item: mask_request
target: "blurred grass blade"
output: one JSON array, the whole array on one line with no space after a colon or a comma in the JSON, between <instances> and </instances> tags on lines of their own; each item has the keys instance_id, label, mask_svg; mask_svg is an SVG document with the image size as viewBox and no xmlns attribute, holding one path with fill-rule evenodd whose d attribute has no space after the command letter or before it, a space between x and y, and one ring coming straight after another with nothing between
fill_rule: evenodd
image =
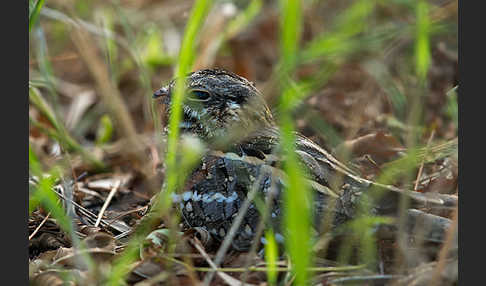
<instances>
[{"instance_id":1,"label":"blurred grass blade","mask_svg":"<svg viewBox=\"0 0 486 286\"><path fill-rule=\"evenodd\" d=\"M29 169L32 173L32 175L39 176L41 175L41 165L37 157L32 149L30 143L29 145Z\"/></svg>"},{"instance_id":2,"label":"blurred grass blade","mask_svg":"<svg viewBox=\"0 0 486 286\"><path fill-rule=\"evenodd\" d=\"M29 12L29 33L31 32L32 28L35 24L38 18L42 7L45 1L43 0L37 0L37 1L33 7ZM34 0L31 0L30 3L31 8L34 1Z\"/></svg>"},{"instance_id":3,"label":"blurred grass blade","mask_svg":"<svg viewBox=\"0 0 486 286\"><path fill-rule=\"evenodd\" d=\"M176 83L174 95L171 99L171 112L168 125L169 132L168 139L168 143L166 159L167 170L166 185L164 192L165 199L163 204L163 208L169 207L170 203L170 194L174 192L178 180L177 177L178 173L176 161L179 132L179 125L182 115L182 103L184 98L185 88L185 77L190 70L193 62L195 53L196 37L202 25L210 6L211 1L198 0L194 5L188 22L186 28L179 56L178 64L176 72Z\"/></svg>"},{"instance_id":4,"label":"blurred grass blade","mask_svg":"<svg viewBox=\"0 0 486 286\"><path fill-rule=\"evenodd\" d=\"M456 127L458 126L458 111L457 94L456 89L457 91L458 86L456 86L448 92L447 93L447 100L446 113L453 121Z\"/></svg>"},{"instance_id":5,"label":"blurred grass blade","mask_svg":"<svg viewBox=\"0 0 486 286\"><path fill-rule=\"evenodd\" d=\"M62 207L60 206L58 197L53 190L55 182L59 180L60 176L60 172L59 169L52 169L47 176L43 174L41 165L35 153L29 144L29 171L38 178L38 183L31 195L37 198L40 203L46 207L52 214L54 218L56 218L59 225L67 234L72 234L73 230L70 219Z\"/></svg>"},{"instance_id":6,"label":"blurred grass blade","mask_svg":"<svg viewBox=\"0 0 486 286\"><path fill-rule=\"evenodd\" d=\"M93 79L96 85L100 97L114 121L116 129L122 137L126 137L126 144L122 146L127 156L137 162L144 162L140 151L142 148L136 128L135 124L129 109L120 92L116 83L113 81L108 69L104 60L99 54L99 50L92 36L83 28L71 29L71 37L76 48L79 53L81 59L86 65L90 75ZM71 6L71 13L74 13Z\"/></svg>"},{"instance_id":7,"label":"blurred grass blade","mask_svg":"<svg viewBox=\"0 0 486 286\"><path fill-rule=\"evenodd\" d=\"M302 52L303 61L311 61L328 56L341 56L351 52L356 49L362 48L362 43L357 41L354 37L365 30L368 25L367 19L374 9L375 5L375 1L371 0L360 0L353 4L340 15L337 21L337 24L333 31L324 34L311 41Z\"/></svg>"},{"instance_id":8,"label":"blurred grass blade","mask_svg":"<svg viewBox=\"0 0 486 286\"><path fill-rule=\"evenodd\" d=\"M73 234L73 228L71 223L71 219L66 215L66 212L59 203L57 195L53 192L54 182L59 179L59 174L55 171L51 171L49 177L40 177L36 194L40 200L41 204L52 213L52 215L57 221L59 225L65 232L69 234Z\"/></svg>"},{"instance_id":9,"label":"blurred grass blade","mask_svg":"<svg viewBox=\"0 0 486 286\"><path fill-rule=\"evenodd\" d=\"M296 63L298 47L299 47L301 32L301 9L299 0L292 0L288 1L284 0L279 1L281 11L280 22L280 45L281 63L283 71L288 71L289 75L291 70L292 70Z\"/></svg>"},{"instance_id":10,"label":"blurred grass blade","mask_svg":"<svg viewBox=\"0 0 486 286\"><path fill-rule=\"evenodd\" d=\"M180 187L180 182L184 180L180 175L187 175L189 170L181 171L182 166L178 163L177 158L180 150L179 133L179 125L182 115L182 105L185 93L185 77L191 69L195 56L196 38L203 24L203 22L213 1L209 1L197 0L194 4L185 30L178 61L176 72L176 84L174 94L171 98L171 111L168 124L169 133L167 143L167 150L165 160L167 171L163 189L161 194L154 207L154 211L160 211L160 215L164 216L166 211L169 209L172 202L171 195ZM167 223L169 227L175 227L178 216L169 216ZM171 235L170 240L175 239Z\"/></svg>"},{"instance_id":11,"label":"blurred grass blade","mask_svg":"<svg viewBox=\"0 0 486 286\"><path fill-rule=\"evenodd\" d=\"M377 82L383 89L386 93L386 95L390 100L393 107L394 114L400 119L404 119L406 114L405 113L407 102L407 98L403 92L399 88L396 81L392 76L392 75L385 64L379 61L370 61L365 64L366 69L374 78Z\"/></svg>"},{"instance_id":12,"label":"blurred grass blade","mask_svg":"<svg viewBox=\"0 0 486 286\"><path fill-rule=\"evenodd\" d=\"M59 226L71 239L74 246L80 247L82 252L82 246L79 245L79 239L74 231L73 222L62 205L57 195L54 190L55 184L60 181L62 173L60 168L56 167L52 168L47 174L43 174L41 165L35 153L29 145L29 171L38 178L38 183L29 190L29 214L39 205L41 205L52 214L51 215ZM91 272L94 267L94 263L91 258L87 253L81 254L82 260L78 262L85 264Z\"/></svg>"},{"instance_id":13,"label":"blurred grass blade","mask_svg":"<svg viewBox=\"0 0 486 286\"><path fill-rule=\"evenodd\" d=\"M411 93L412 97L408 117L407 124L413 127L422 125L424 118L423 112L424 104L424 98L428 95L427 79L427 75L429 68L431 59L430 50L430 30L429 7L428 1L418 0L415 5L416 18L415 43L414 49L415 61L415 71L418 78L418 87L416 92ZM421 135L419 128L411 128L406 140L407 147L414 147L417 143Z\"/></svg>"},{"instance_id":14,"label":"blurred grass blade","mask_svg":"<svg viewBox=\"0 0 486 286\"><path fill-rule=\"evenodd\" d=\"M194 66L196 69L205 68L213 66L220 50L228 40L231 40L235 37L250 24L253 19L257 16L260 11L263 4L261 0L253 0L246 6L245 10L237 14L237 5L230 3L220 3L221 5L212 11L218 16L223 18L211 22L202 32L202 37L208 36L201 45L199 56ZM215 10L220 9L220 11Z\"/></svg>"},{"instance_id":15,"label":"blurred grass blade","mask_svg":"<svg viewBox=\"0 0 486 286\"><path fill-rule=\"evenodd\" d=\"M391 162L385 164L380 173L380 175L375 181L378 183L388 185L392 184L399 178L418 166L421 162L423 156L420 156L420 148L412 148L407 151L406 155L401 158Z\"/></svg>"},{"instance_id":16,"label":"blurred grass blade","mask_svg":"<svg viewBox=\"0 0 486 286\"><path fill-rule=\"evenodd\" d=\"M394 219L390 217L380 216L374 216L364 215L361 217L356 218L341 227L346 228L348 233L344 239L339 252L338 261L342 264L348 264L352 253L353 247L357 247L359 251L358 263L369 266L372 270L376 265L377 257L376 238L375 234L378 226L384 224L389 225L393 223Z\"/></svg>"},{"instance_id":17,"label":"blurred grass blade","mask_svg":"<svg viewBox=\"0 0 486 286\"><path fill-rule=\"evenodd\" d=\"M42 167L30 144L29 145L29 170L30 174L28 175L33 175L39 178L42 174ZM29 215L35 210L40 203L40 199L35 195L35 188L31 190L31 185L29 182Z\"/></svg>"},{"instance_id":18,"label":"blurred grass blade","mask_svg":"<svg viewBox=\"0 0 486 286\"><path fill-rule=\"evenodd\" d=\"M48 120L52 124L53 128L48 127L37 122L30 118L30 123L34 125L40 129L55 140L68 151L76 151L80 153L86 160L96 168L101 169L105 168L104 163L97 159L91 154L88 152L77 142L69 135L62 124L58 120L51 107L44 99L40 93L38 89L30 85L29 88L29 100Z\"/></svg>"},{"instance_id":19,"label":"blurred grass blade","mask_svg":"<svg viewBox=\"0 0 486 286\"><path fill-rule=\"evenodd\" d=\"M375 0L358 0L352 5L341 15L337 21L337 25L340 27L339 29L342 34L349 37L350 36L356 35L366 29L368 16L370 15L373 10L375 6Z\"/></svg>"},{"instance_id":20,"label":"blurred grass blade","mask_svg":"<svg viewBox=\"0 0 486 286\"><path fill-rule=\"evenodd\" d=\"M291 257L295 272L297 285L307 285L308 274L307 269L310 263L310 204L311 200L308 187L303 179L304 177L303 173L300 169L299 163L296 157L294 147L295 138L290 118L284 118L282 124L282 144L284 149L284 153L287 157L284 168L288 176L287 185L285 192L284 206L285 212L284 220L287 232L285 237L286 247Z\"/></svg>"},{"instance_id":21,"label":"blurred grass blade","mask_svg":"<svg viewBox=\"0 0 486 286\"><path fill-rule=\"evenodd\" d=\"M111 118L107 115L106 114L101 117L99 124L98 131L97 129L96 144L98 145L102 145L106 143L112 138L113 132L113 124Z\"/></svg>"},{"instance_id":22,"label":"blurred grass blade","mask_svg":"<svg viewBox=\"0 0 486 286\"><path fill-rule=\"evenodd\" d=\"M166 65L170 65L175 61L164 49L164 43L163 36L160 31L157 27L153 27L148 30L146 37L145 35L143 50L141 52L141 59L144 65L150 68L155 68Z\"/></svg>"},{"instance_id":23,"label":"blurred grass blade","mask_svg":"<svg viewBox=\"0 0 486 286\"><path fill-rule=\"evenodd\" d=\"M307 270L310 264L310 194L307 186L295 152L295 138L293 122L291 112L300 98L298 85L291 80L296 63L302 29L301 8L300 0L293 0L289 1L279 0L281 14L280 19L280 74L281 84L280 112L281 141L283 154L286 158L284 165L284 169L288 176L286 189L284 193L284 203L285 245L294 266L293 270L296 276L296 285L307 285L309 274Z\"/></svg>"},{"instance_id":24,"label":"blurred grass blade","mask_svg":"<svg viewBox=\"0 0 486 286\"><path fill-rule=\"evenodd\" d=\"M44 99L38 89L30 85L29 90L29 99L39 110L48 120L50 124L52 124L55 129L60 130L61 126L57 119L55 114L53 110L50 106Z\"/></svg>"},{"instance_id":25,"label":"blurred grass blade","mask_svg":"<svg viewBox=\"0 0 486 286\"><path fill-rule=\"evenodd\" d=\"M277 243L276 243L272 229L269 229L265 234L266 243L265 246L265 260L268 268L267 273L268 281L269 285L276 285L277 279L277 274L276 267L277 269L278 248Z\"/></svg>"},{"instance_id":26,"label":"blurred grass blade","mask_svg":"<svg viewBox=\"0 0 486 286\"><path fill-rule=\"evenodd\" d=\"M227 28L225 32L226 34L226 38L231 38L233 37L250 23L260 11L262 6L262 0L252 0L248 5L245 10L229 23Z\"/></svg>"},{"instance_id":27,"label":"blurred grass blade","mask_svg":"<svg viewBox=\"0 0 486 286\"><path fill-rule=\"evenodd\" d=\"M376 241L374 233L375 227L380 224L390 224L395 221L388 217L373 216L370 212L369 206L378 201L385 195L386 190L374 186L367 191L367 195L366 199L360 199L354 219L344 227L348 227L348 235L340 248L338 261L341 263L348 263L352 254L353 247L360 247L360 252L359 261L374 268L376 260ZM375 181L380 184L385 185L390 185L402 178L406 177L415 168L420 164L422 157L419 148L414 148L409 150L405 156L399 159L387 164L383 167L380 175Z\"/></svg>"},{"instance_id":28,"label":"blurred grass blade","mask_svg":"<svg viewBox=\"0 0 486 286\"><path fill-rule=\"evenodd\" d=\"M38 89L36 89L29 81L29 100L40 109L41 113L48 118L49 122L54 126L55 132L50 132L51 135L55 134L56 139L66 151L77 151L91 164L98 169L103 169L104 165L101 161L95 158L92 154L88 152L75 140L68 133L62 121L58 99L58 95L55 90L54 85L54 78L52 65L48 56L48 48L46 38L43 29L37 27L36 32L38 43L37 55L39 62L39 67L47 89L48 93L51 97L52 103L51 101L52 106L45 101Z\"/></svg>"},{"instance_id":29,"label":"blurred grass blade","mask_svg":"<svg viewBox=\"0 0 486 286\"><path fill-rule=\"evenodd\" d=\"M419 78L423 81L426 79L427 73L430 63L430 54L429 31L430 27L429 12L429 5L425 0L421 0L416 2L416 30L415 53L415 59L416 71Z\"/></svg>"},{"instance_id":30,"label":"blurred grass blade","mask_svg":"<svg viewBox=\"0 0 486 286\"><path fill-rule=\"evenodd\" d=\"M151 70L147 68L142 58L143 50L139 45L135 31L130 22L131 18L121 6L115 6L114 8L117 22L122 28L123 33L126 37L126 44L121 46L126 48L131 57L131 58L138 68L140 74L139 79L142 87L145 91L145 96L143 112L144 118L146 120L152 120L156 128L160 128L160 119L156 116L155 103L152 99L153 92L150 79L151 75ZM127 61L119 68L124 69L131 69L131 61ZM158 51L162 53L164 51Z\"/></svg>"},{"instance_id":31,"label":"blurred grass blade","mask_svg":"<svg viewBox=\"0 0 486 286\"><path fill-rule=\"evenodd\" d=\"M179 123L181 119L182 105L184 90L185 77L189 70L194 59L196 39L198 33L208 11L212 1L199 0L195 2L185 30L184 37L180 51L176 76L177 77L175 93L172 99L172 108L169 120L169 131L167 153L165 162L167 167L167 171L164 186L153 207L152 211L159 216L164 216L164 212L169 209L171 202L171 195L176 189L180 181L179 175L185 171L178 169L177 158L179 131ZM147 222L141 226L134 237L130 241L123 254L116 259L109 279L106 285L120 285L127 274L127 269L132 262L137 258L138 250L140 243L143 239L147 231L147 225L150 225L150 221ZM172 222L167 222L170 226ZM170 218L175 219L172 215Z\"/></svg>"},{"instance_id":32,"label":"blurred grass blade","mask_svg":"<svg viewBox=\"0 0 486 286\"><path fill-rule=\"evenodd\" d=\"M99 25L103 27L102 32L104 33L103 37L104 43L104 49L107 60L109 64L109 69L113 82L118 82L118 78L120 73L119 67L118 54L118 48L115 40L109 35L114 33L113 32L115 28L114 15L113 11L109 9L104 9L95 12L95 17Z\"/></svg>"},{"instance_id":33,"label":"blurred grass blade","mask_svg":"<svg viewBox=\"0 0 486 286\"><path fill-rule=\"evenodd\" d=\"M37 49L35 49L36 55L38 61L38 65L41 75L44 80L46 84L46 89L51 99L52 107L54 113L58 119L62 119L60 111L59 101L59 97L56 91L54 81L54 74L52 64L49 58L48 46L46 36L44 31L40 26L35 29L35 37L37 45Z\"/></svg>"}]
</instances>

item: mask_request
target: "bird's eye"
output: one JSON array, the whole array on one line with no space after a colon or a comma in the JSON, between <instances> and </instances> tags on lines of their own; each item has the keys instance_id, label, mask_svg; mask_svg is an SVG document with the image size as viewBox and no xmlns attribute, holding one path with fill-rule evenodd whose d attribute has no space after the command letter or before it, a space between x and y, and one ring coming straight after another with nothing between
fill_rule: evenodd
<instances>
[{"instance_id":1,"label":"bird's eye","mask_svg":"<svg viewBox=\"0 0 486 286\"><path fill-rule=\"evenodd\" d=\"M199 90L191 90L188 95L188 99L196 101L205 101L209 100L210 96L210 95L207 91Z\"/></svg>"}]
</instances>

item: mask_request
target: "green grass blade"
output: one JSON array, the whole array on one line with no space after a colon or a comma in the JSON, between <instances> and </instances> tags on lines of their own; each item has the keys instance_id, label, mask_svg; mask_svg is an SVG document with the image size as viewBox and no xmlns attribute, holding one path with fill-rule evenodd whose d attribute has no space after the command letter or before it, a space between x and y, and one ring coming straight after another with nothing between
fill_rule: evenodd
<instances>
[{"instance_id":1,"label":"green grass blade","mask_svg":"<svg viewBox=\"0 0 486 286\"><path fill-rule=\"evenodd\" d=\"M35 24L39 16L40 12L41 9L45 1L46 0L38 0L30 11L29 16L29 33L30 33L32 28ZM32 6L33 1L31 1L30 3Z\"/></svg>"},{"instance_id":2,"label":"green grass blade","mask_svg":"<svg viewBox=\"0 0 486 286\"><path fill-rule=\"evenodd\" d=\"M30 143L29 145L29 167L30 175L34 175L38 177L42 175L42 167L40 162L32 149ZM35 196L35 189L34 187L31 191L31 186L29 183L29 215L35 210L40 203L40 199Z\"/></svg>"},{"instance_id":3,"label":"green grass blade","mask_svg":"<svg viewBox=\"0 0 486 286\"><path fill-rule=\"evenodd\" d=\"M226 37L230 38L234 36L251 22L260 11L262 7L262 0L252 0L248 5L245 10L229 23L227 28L225 32L226 33Z\"/></svg>"},{"instance_id":4,"label":"green grass blade","mask_svg":"<svg viewBox=\"0 0 486 286\"><path fill-rule=\"evenodd\" d=\"M54 183L59 180L60 176L59 169L54 169L50 171L48 176L45 176L42 171L42 167L35 153L29 144L29 169L30 173L38 178L38 183L31 195L37 198L40 203L46 207L52 214L54 218L56 218L59 225L66 233L72 234L73 230L70 219L62 207L58 203L59 200L57 196L53 191Z\"/></svg>"},{"instance_id":5,"label":"green grass blade","mask_svg":"<svg viewBox=\"0 0 486 286\"><path fill-rule=\"evenodd\" d=\"M106 143L112 138L113 132L113 125L112 121L109 116L105 114L101 117L97 131L96 142L97 145L102 145Z\"/></svg>"},{"instance_id":6,"label":"green grass blade","mask_svg":"<svg viewBox=\"0 0 486 286\"><path fill-rule=\"evenodd\" d=\"M297 56L301 33L301 12L300 1L294 0L289 1L281 0L279 2L281 11L280 22L280 45L281 63L283 71L290 71L294 66L296 64Z\"/></svg>"},{"instance_id":7,"label":"green grass blade","mask_svg":"<svg viewBox=\"0 0 486 286\"><path fill-rule=\"evenodd\" d=\"M294 266L293 270L296 276L296 285L307 285L309 273L307 269L310 264L310 205L309 190L304 179L303 173L299 165L294 146L295 141L294 126L291 116L291 112L300 98L298 85L292 85L291 76L296 65L302 27L301 10L301 4L299 0L295 0L289 1L279 0L281 14L280 21L280 78L282 83L290 83L282 87L282 94L280 100L280 106L281 116L280 120L281 132L281 140L283 152L287 159L284 163L284 169L288 176L287 185L284 197L284 205L285 213L284 220L286 232L285 235L285 245Z\"/></svg>"},{"instance_id":8,"label":"green grass blade","mask_svg":"<svg viewBox=\"0 0 486 286\"><path fill-rule=\"evenodd\" d=\"M67 213L65 209L60 202L60 200L54 189L55 184L60 181L61 175L61 170L58 166L53 168L46 174L43 173L41 164L31 147L29 144L29 169L30 173L38 178L38 182L35 186L29 187L29 215L38 205L42 205L46 210L50 212L52 216L63 231L71 237L74 246L79 247L81 251L83 247L79 243L79 239L75 233L72 219ZM89 271L93 270L95 266L93 261L87 253L81 255L82 260L79 262L86 265Z\"/></svg>"},{"instance_id":9,"label":"green grass blade","mask_svg":"<svg viewBox=\"0 0 486 286\"><path fill-rule=\"evenodd\" d=\"M420 0L422 1L417 1L416 8L416 30L415 53L415 60L416 70L417 74L423 82L426 78L427 74L430 64L430 47L429 36L430 30L429 9L429 5L426 1Z\"/></svg>"},{"instance_id":10,"label":"green grass blade","mask_svg":"<svg viewBox=\"0 0 486 286\"><path fill-rule=\"evenodd\" d=\"M32 173L34 175L39 176L41 173L42 168L40 163L37 157L29 144L29 169Z\"/></svg>"},{"instance_id":11,"label":"green grass blade","mask_svg":"<svg viewBox=\"0 0 486 286\"><path fill-rule=\"evenodd\" d=\"M303 61L313 61L323 57L332 56L337 57L345 55L357 49L362 48L363 43L359 42L356 36L367 29L368 24L367 20L369 15L373 12L375 5L375 1L365 0L360 0L351 5L337 20L337 24L333 31L329 33L325 33L308 43L302 53L302 57Z\"/></svg>"},{"instance_id":12,"label":"green grass blade","mask_svg":"<svg viewBox=\"0 0 486 286\"><path fill-rule=\"evenodd\" d=\"M278 247L273 232L270 228L265 234L266 243L265 248L265 258L268 268L267 273L268 281L269 285L276 285L277 279L277 271Z\"/></svg>"},{"instance_id":13,"label":"green grass blade","mask_svg":"<svg viewBox=\"0 0 486 286\"><path fill-rule=\"evenodd\" d=\"M74 151L78 152L91 164L96 168L101 170L105 168L104 163L97 159L91 154L85 150L82 146L67 133L64 127L57 118L53 110L50 106L44 99L38 89L31 85L29 88L29 100L48 120L54 128L47 127L30 118L30 123L57 141L68 151Z\"/></svg>"},{"instance_id":14,"label":"green grass blade","mask_svg":"<svg viewBox=\"0 0 486 286\"><path fill-rule=\"evenodd\" d=\"M176 189L180 181L180 175L188 172L178 169L177 161L177 157L179 133L179 123L181 119L182 111L182 105L184 94L184 80L185 76L190 70L194 57L195 51L196 37L211 5L213 1L197 0L194 5L184 33L184 37L180 51L178 65L176 73L177 80L175 93L172 99L172 109L169 121L169 125L168 148L165 162L167 167L165 186L153 207L153 212L161 216L169 209L171 202L171 195ZM113 266L111 275L106 285L119 285L123 284L123 280L127 273L128 267L137 257L140 244L147 232L148 228L144 226L151 224L147 222L137 232L128 245L123 254L116 259Z\"/></svg>"},{"instance_id":15,"label":"green grass blade","mask_svg":"<svg viewBox=\"0 0 486 286\"><path fill-rule=\"evenodd\" d=\"M206 1L200 0L195 2L185 32L181 48L176 74L176 83L174 95L171 97L172 104L168 127L169 128L168 143L166 161L167 168L166 187L164 194L161 198L165 198L162 206L164 209L170 206L170 195L175 191L177 183L178 170L176 162L179 133L179 125L182 115L182 103L184 99L185 89L185 77L190 70L194 59L196 41L196 37L202 25L210 6L211 1Z\"/></svg>"},{"instance_id":16,"label":"green grass blade","mask_svg":"<svg viewBox=\"0 0 486 286\"><path fill-rule=\"evenodd\" d=\"M50 106L45 100L38 89L30 85L29 90L29 99L32 104L38 108L41 113L45 116L55 129L60 130L61 126L53 110Z\"/></svg>"}]
</instances>

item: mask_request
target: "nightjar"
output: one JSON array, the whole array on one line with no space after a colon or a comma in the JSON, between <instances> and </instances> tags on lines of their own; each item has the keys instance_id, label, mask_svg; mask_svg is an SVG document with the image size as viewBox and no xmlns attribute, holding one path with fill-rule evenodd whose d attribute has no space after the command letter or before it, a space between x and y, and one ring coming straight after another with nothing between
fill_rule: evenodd
<instances>
[{"instance_id":1,"label":"nightjar","mask_svg":"<svg viewBox=\"0 0 486 286\"><path fill-rule=\"evenodd\" d=\"M202 227L218 240L224 239L250 190L256 188L258 198L271 200L271 208L268 212L269 223L279 231L282 212L281 208L285 183L285 174L278 168L282 160L279 150L279 131L271 112L261 94L251 82L233 73L219 69L204 69L189 74L186 78L186 93L183 109L183 116L180 126L182 134L189 134L197 137L207 144L210 150L202 159L200 165L194 170L182 192L174 196L174 202L180 210L183 223L190 227ZM314 194L312 205L315 230L319 232L321 218L328 205L332 202L333 226L337 226L354 217L357 202L361 200L363 191L369 189L372 185L387 192L390 196L385 196L368 206L372 214L390 214L396 212L399 195L404 193L391 186L383 186L361 178L322 148L301 134L296 133L296 151L301 162L307 172L307 179ZM242 251L247 250L252 244L261 215L255 203L251 203L232 242L233 249ZM168 84L155 92L153 98L160 98L167 107L166 116L171 111L171 97L175 88L175 79ZM444 203L440 200L432 200L416 193L407 192L413 204ZM279 240L284 237L279 234L275 237Z\"/></svg>"}]
</instances>

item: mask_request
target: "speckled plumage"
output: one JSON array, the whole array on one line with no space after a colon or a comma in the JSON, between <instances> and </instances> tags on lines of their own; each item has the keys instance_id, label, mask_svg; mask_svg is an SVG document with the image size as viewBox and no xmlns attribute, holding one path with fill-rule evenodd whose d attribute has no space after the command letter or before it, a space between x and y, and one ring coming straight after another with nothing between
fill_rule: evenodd
<instances>
[{"instance_id":1,"label":"speckled plumage","mask_svg":"<svg viewBox=\"0 0 486 286\"><path fill-rule=\"evenodd\" d=\"M209 141L226 136L228 130L237 128L242 130L250 128L256 123L268 126L274 125L272 115L265 103L259 92L252 83L247 80L232 73L218 69L207 69L191 73L187 77L186 82L187 94L183 110L184 116L180 126L183 132L194 134L203 139ZM164 102L168 104L170 113L170 95L174 92L175 86L175 80L172 80L167 86L163 87L154 93L154 97L163 97ZM211 96L206 100L193 99L191 96L191 91L206 92Z\"/></svg>"},{"instance_id":2,"label":"speckled plumage","mask_svg":"<svg viewBox=\"0 0 486 286\"><path fill-rule=\"evenodd\" d=\"M189 74L186 79L187 97L183 107L184 115L181 127L182 132L194 135L206 142L211 149L223 151L218 154L208 154L202 158L202 162L191 175L182 193L173 196L175 205L179 207L185 224L189 227L203 227L217 239L222 240L227 234L234 219L252 187L256 186L259 196L265 199L272 189L273 206L269 213L269 222L278 230L281 217L282 192L285 185L284 175L277 168L280 162L279 149L279 132L271 113L260 93L251 82L230 72L218 69L206 69ZM307 138L296 133L296 151L304 168L307 172L309 183L315 194L312 206L316 230L319 229L320 218L331 200L336 202L332 211L335 219L333 223L336 226L354 217L356 203L363 198L363 191L374 185L377 189L388 190L386 203L378 203L369 206L370 214L388 214L396 211L395 205L401 192L395 187L379 185L359 177L325 150ZM252 202L232 242L233 248L239 250L247 250L251 245L260 216ZM170 106L170 99L174 89L174 80L154 93L154 98L162 97L164 102ZM426 198L417 194L409 194L415 203L427 202ZM223 138L226 145L214 144ZM334 181L338 176L340 184L336 185Z\"/></svg>"}]
</instances>

